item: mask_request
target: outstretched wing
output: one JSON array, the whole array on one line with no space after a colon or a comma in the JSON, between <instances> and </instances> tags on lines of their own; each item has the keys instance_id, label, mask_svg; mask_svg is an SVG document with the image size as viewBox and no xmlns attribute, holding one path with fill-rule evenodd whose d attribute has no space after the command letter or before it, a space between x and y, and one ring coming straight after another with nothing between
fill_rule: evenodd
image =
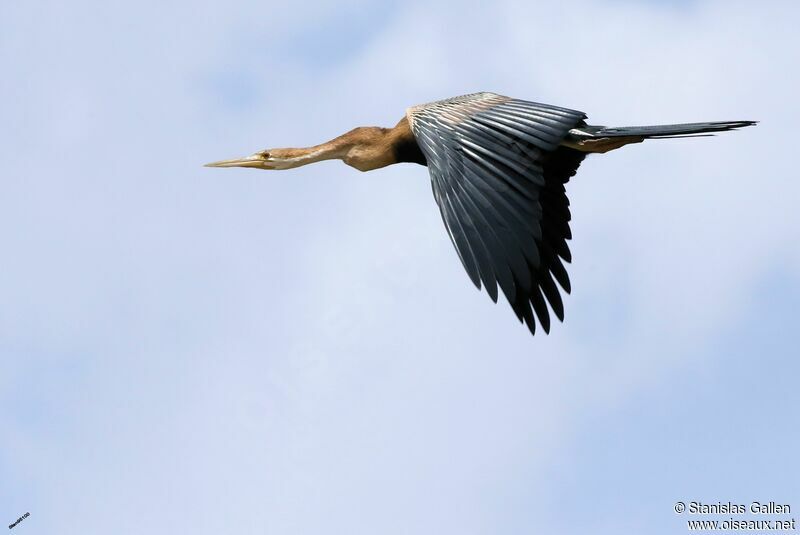
<instances>
[{"instance_id":1,"label":"outstretched wing","mask_svg":"<svg viewBox=\"0 0 800 535\"><path fill-rule=\"evenodd\" d=\"M570 289L569 278L562 262L572 260L566 240L571 239L569 203L563 186L575 172L586 154L560 145L570 129L582 124L586 116L583 112L510 98L490 93L478 93L409 108L407 113L415 138L427 161L431 177L433 193L449 235L468 274L479 289L482 284L495 302L499 285L520 320L524 320L531 332L535 332L534 311L544 331L549 332L550 318L545 299L559 319L563 321L563 304L554 280L568 293Z\"/></svg>"}]
</instances>

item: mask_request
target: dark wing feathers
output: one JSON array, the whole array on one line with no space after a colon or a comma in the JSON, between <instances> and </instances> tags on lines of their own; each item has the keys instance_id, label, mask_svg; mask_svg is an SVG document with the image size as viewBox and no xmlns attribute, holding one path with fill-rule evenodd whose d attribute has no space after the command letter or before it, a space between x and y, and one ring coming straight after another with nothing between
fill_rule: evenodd
<instances>
[{"instance_id":1,"label":"dark wing feathers","mask_svg":"<svg viewBox=\"0 0 800 535\"><path fill-rule=\"evenodd\" d=\"M498 284L519 318L535 333L536 320L549 333L550 317L548 306L559 320L563 320L564 308L557 284L566 292L570 292L570 282L563 263L572 260L566 240L571 239L569 203L564 185L575 173L585 154L559 145L570 129L583 124L583 112L513 99L490 93L479 93L410 108L408 114L415 138L426 158L431 176L433 193L450 236L465 269L477 287L483 286L496 302Z\"/></svg>"}]
</instances>

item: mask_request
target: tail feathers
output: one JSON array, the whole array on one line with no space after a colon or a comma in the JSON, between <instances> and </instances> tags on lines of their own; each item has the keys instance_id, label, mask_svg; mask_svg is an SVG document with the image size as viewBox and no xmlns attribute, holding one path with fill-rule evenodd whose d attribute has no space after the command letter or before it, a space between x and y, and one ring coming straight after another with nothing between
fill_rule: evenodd
<instances>
[{"instance_id":1,"label":"tail feathers","mask_svg":"<svg viewBox=\"0 0 800 535\"><path fill-rule=\"evenodd\" d=\"M757 121L726 121L724 122L709 122L663 125L616 127L596 127L588 132L594 138L600 137L607 138L612 137L639 136L645 138L683 137L699 135L714 135L707 133L726 131L756 125Z\"/></svg>"}]
</instances>

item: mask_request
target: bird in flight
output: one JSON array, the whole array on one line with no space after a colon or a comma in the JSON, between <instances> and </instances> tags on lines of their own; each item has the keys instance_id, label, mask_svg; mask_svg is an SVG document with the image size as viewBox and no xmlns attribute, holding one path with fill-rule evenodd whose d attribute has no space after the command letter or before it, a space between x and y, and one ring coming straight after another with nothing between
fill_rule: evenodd
<instances>
[{"instance_id":1,"label":"bird in flight","mask_svg":"<svg viewBox=\"0 0 800 535\"><path fill-rule=\"evenodd\" d=\"M535 335L536 321L547 334L551 324L549 309L562 322L565 311L558 286L567 294L572 290L564 263L572 260L567 240L571 239L569 202L564 188L588 153L602 153L649 139L699 136L754 125L754 120L623 127L587 125L585 112L483 92L451 98L409 108L394 128L358 127L328 142L308 148L279 148L259 151L250 156L208 163L207 167L241 167L270 170L288 169L335 158L363 172L406 161L428 166L434 196L446 229L466 272L479 290L482 284L494 302L498 299L498 284L517 316Z\"/></svg>"}]
</instances>

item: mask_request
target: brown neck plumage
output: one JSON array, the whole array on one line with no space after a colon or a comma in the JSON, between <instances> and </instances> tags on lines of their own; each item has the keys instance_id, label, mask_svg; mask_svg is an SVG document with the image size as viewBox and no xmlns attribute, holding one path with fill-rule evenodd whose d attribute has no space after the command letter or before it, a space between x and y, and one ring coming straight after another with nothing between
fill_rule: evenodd
<instances>
[{"instance_id":1,"label":"brown neck plumage","mask_svg":"<svg viewBox=\"0 0 800 535\"><path fill-rule=\"evenodd\" d=\"M272 149L268 151L269 155L280 162L275 168L282 169L293 168L328 159L341 159L348 165L362 171L367 171L402 162L411 162L425 165L425 159L416 142L407 119L405 117L393 128L367 127L359 127L328 142L308 148L296 148Z\"/></svg>"}]
</instances>

